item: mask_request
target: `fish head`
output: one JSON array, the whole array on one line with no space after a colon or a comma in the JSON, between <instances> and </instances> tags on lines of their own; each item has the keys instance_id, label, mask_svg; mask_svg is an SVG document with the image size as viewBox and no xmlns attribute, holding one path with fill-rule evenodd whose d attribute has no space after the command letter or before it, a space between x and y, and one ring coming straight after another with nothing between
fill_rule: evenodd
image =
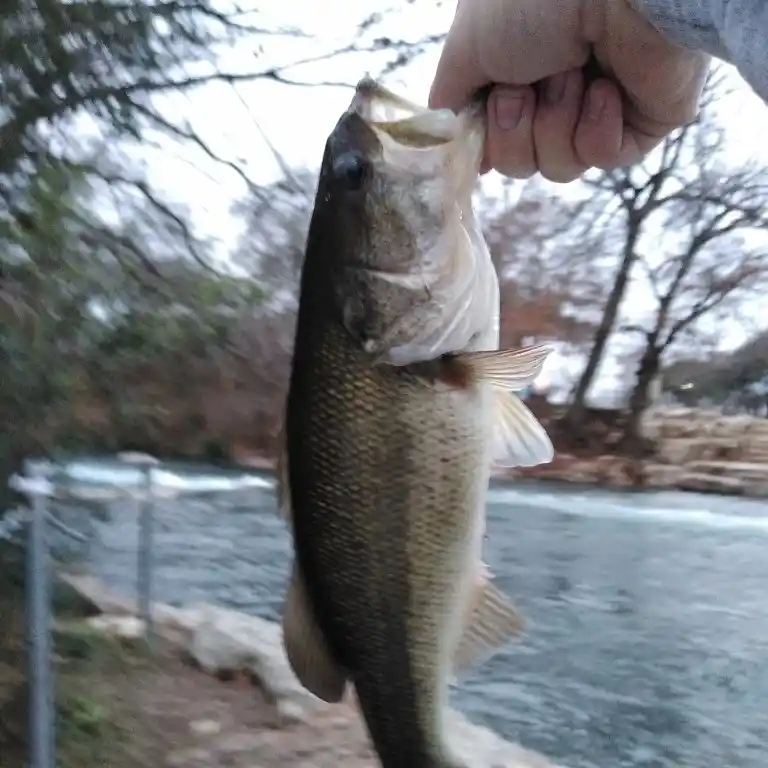
<instances>
[{"instance_id":1,"label":"fish head","mask_svg":"<svg viewBox=\"0 0 768 768\"><path fill-rule=\"evenodd\" d=\"M485 104L475 103L462 113L422 108L394 94L367 77L359 83L350 104L327 139L314 215L322 220L323 251L333 273L336 300L346 329L380 362L407 364L462 349L480 325L485 326L488 306L498 305L485 270L477 268L480 260L491 260L473 222L471 199L482 156L485 133ZM477 302L479 292L485 305L483 319L466 317L468 306Z\"/></svg>"}]
</instances>

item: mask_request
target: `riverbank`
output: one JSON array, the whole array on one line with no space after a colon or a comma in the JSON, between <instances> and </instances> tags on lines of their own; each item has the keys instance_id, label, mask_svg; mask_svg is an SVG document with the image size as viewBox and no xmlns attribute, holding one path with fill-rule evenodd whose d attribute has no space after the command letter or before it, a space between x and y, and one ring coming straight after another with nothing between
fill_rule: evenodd
<instances>
[{"instance_id":1,"label":"riverbank","mask_svg":"<svg viewBox=\"0 0 768 768\"><path fill-rule=\"evenodd\" d=\"M149 647L143 639L141 622L133 615L135 602L111 594L96 578L56 574L53 588L55 705L57 765L63 768L255 768L378 768L353 697L338 705L327 705L304 690L293 675L284 654L278 623L205 603L175 607L155 603L153 610L156 632ZM0 767L23 768L29 755L27 650L24 593L25 568L22 547L0 541L5 583L0 600ZM471 768L557 768L545 758L508 742L486 728L474 725L456 711L449 712L449 734Z\"/></svg>"},{"instance_id":2,"label":"riverbank","mask_svg":"<svg viewBox=\"0 0 768 768\"><path fill-rule=\"evenodd\" d=\"M306 692L295 680L283 651L279 626L274 622L211 605L170 606L157 604L154 609L158 640L136 679L126 680L148 709L145 720L132 722L131 750L138 762L110 763L131 768L150 765L180 768L245 768L279 766L290 768L375 768L378 764L371 751L353 697L339 705L327 705ZM506 741L488 729L471 724L460 714L451 710L449 731L458 752L476 768L557 768L545 758ZM113 643L135 643L142 625L132 614L132 603L108 593L96 579L72 576L66 581L104 613L82 621L83 630L113 638ZM143 746L143 729L147 729L147 745ZM89 763L81 763L79 768L92 768Z\"/></svg>"},{"instance_id":3,"label":"riverbank","mask_svg":"<svg viewBox=\"0 0 768 768\"><path fill-rule=\"evenodd\" d=\"M519 607L528 628L524 638L509 644L453 692L451 703L472 720L558 763L576 768L714 765L765 768L764 709L768 680L762 672L767 651L768 611L764 598L768 567L764 554L768 523L762 501L677 493L628 493L519 481L494 484L488 496L488 535L483 552L501 590ZM290 540L284 521L275 513L273 492L266 487L241 493L219 492L198 497L160 498L156 504L154 599L174 607L209 603L277 622L289 569ZM135 600L137 525L135 503L118 501L95 525L88 551L62 546L61 553L118 595ZM123 467L109 459L78 465L82 478L92 465L95 480L105 482L110 468L118 481ZM180 481L211 475L211 467L169 465ZM57 510L64 522L76 528L82 514L63 506ZM189 720L183 720L178 744L189 738Z\"/></svg>"},{"instance_id":4,"label":"riverbank","mask_svg":"<svg viewBox=\"0 0 768 768\"><path fill-rule=\"evenodd\" d=\"M717 411L689 408L659 408L649 410L642 421L643 434L651 447L649 455L643 459L600 453L589 456L580 456L558 451L552 464L504 473L502 477L524 477L623 489L676 490L760 498L768 497L768 419L744 415L726 416ZM610 444L612 436L608 435L603 439Z\"/></svg>"},{"instance_id":5,"label":"riverbank","mask_svg":"<svg viewBox=\"0 0 768 768\"><path fill-rule=\"evenodd\" d=\"M555 435L556 455L551 463L530 468L496 471L493 476L498 479L527 479L571 484L580 486L638 490L677 490L768 499L768 419L743 415L725 416L719 412L690 408L666 408L649 410L643 421L643 432L649 443L649 455L643 459L613 454L609 448L618 441L617 427L611 423L610 413L597 424L594 441L577 454L561 449L553 426L557 414L534 407L542 422ZM273 460L260 456L252 456L242 447L235 455L236 461L247 468L273 470Z\"/></svg>"}]
</instances>

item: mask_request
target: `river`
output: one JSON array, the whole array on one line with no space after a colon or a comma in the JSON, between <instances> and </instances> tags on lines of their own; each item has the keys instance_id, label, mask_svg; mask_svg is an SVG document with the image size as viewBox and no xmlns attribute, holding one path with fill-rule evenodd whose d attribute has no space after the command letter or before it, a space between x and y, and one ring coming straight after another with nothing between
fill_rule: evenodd
<instances>
[{"instance_id":1,"label":"river","mask_svg":"<svg viewBox=\"0 0 768 768\"><path fill-rule=\"evenodd\" d=\"M487 558L500 587L512 597L530 623L525 641L507 646L454 691L454 704L474 720L571 768L766 768L768 764L768 506L756 501L678 493L625 494L540 485L494 485L489 498ZM261 475L250 488L229 494L224 489L239 482L233 473L215 473L221 492L157 502L156 599L171 603L209 601L277 620L287 573L288 540L284 523L276 514L272 479ZM130 502L118 502L98 528L86 557L91 571L123 594L134 588L136 551L136 515ZM120 470L106 462L75 465L75 475L98 482L120 480ZM193 480L202 470L177 465L176 476Z\"/></svg>"}]
</instances>

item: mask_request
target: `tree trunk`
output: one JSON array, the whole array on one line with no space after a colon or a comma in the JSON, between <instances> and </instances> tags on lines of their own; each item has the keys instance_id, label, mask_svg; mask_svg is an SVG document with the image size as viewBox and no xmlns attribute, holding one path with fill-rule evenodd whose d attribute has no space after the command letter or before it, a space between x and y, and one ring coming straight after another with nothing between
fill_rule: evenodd
<instances>
[{"instance_id":1,"label":"tree trunk","mask_svg":"<svg viewBox=\"0 0 768 768\"><path fill-rule=\"evenodd\" d=\"M572 401L564 418L567 428L578 435L583 425L587 392L592 384L604 354L610 336L613 331L622 301L625 295L631 271L636 259L635 246L640 233L639 223L630 214L622 260L618 270L599 325L595 335L586 366L577 384Z\"/></svg>"},{"instance_id":2,"label":"tree trunk","mask_svg":"<svg viewBox=\"0 0 768 768\"><path fill-rule=\"evenodd\" d=\"M651 385L658 374L661 366L661 352L658 348L656 334L648 336L647 344L639 363L637 371L635 385L629 400L627 417L620 445L623 452L636 456L642 455L644 442L641 430L641 419L649 404L649 394Z\"/></svg>"}]
</instances>

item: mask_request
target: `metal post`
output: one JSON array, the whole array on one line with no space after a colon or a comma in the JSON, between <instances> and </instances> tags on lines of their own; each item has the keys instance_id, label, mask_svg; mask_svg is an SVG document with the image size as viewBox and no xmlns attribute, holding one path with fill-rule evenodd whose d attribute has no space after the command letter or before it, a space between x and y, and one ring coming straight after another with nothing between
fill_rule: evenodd
<instances>
[{"instance_id":1,"label":"metal post","mask_svg":"<svg viewBox=\"0 0 768 768\"><path fill-rule=\"evenodd\" d=\"M138 539L137 569L138 614L143 623L145 640L151 644L153 632L152 606L154 526L154 511L152 466L160 462L148 454L132 453L123 453L119 455L121 461L141 468L143 473L143 483L138 498L139 538Z\"/></svg>"},{"instance_id":2,"label":"metal post","mask_svg":"<svg viewBox=\"0 0 768 768\"><path fill-rule=\"evenodd\" d=\"M151 643L153 631L152 620L152 595L153 537L153 510L152 487L152 469L148 465L144 470L144 477L145 495L139 500L139 537L138 560L138 580L139 614L144 626L145 639Z\"/></svg>"},{"instance_id":3,"label":"metal post","mask_svg":"<svg viewBox=\"0 0 768 768\"><path fill-rule=\"evenodd\" d=\"M53 707L51 619L50 612L50 557L47 524L47 510L46 491L42 489L31 489L32 515L27 542L27 592L29 648L30 712L30 768L54 768L55 739ZM44 469L30 466L26 473L28 477L41 483L46 480Z\"/></svg>"}]
</instances>

